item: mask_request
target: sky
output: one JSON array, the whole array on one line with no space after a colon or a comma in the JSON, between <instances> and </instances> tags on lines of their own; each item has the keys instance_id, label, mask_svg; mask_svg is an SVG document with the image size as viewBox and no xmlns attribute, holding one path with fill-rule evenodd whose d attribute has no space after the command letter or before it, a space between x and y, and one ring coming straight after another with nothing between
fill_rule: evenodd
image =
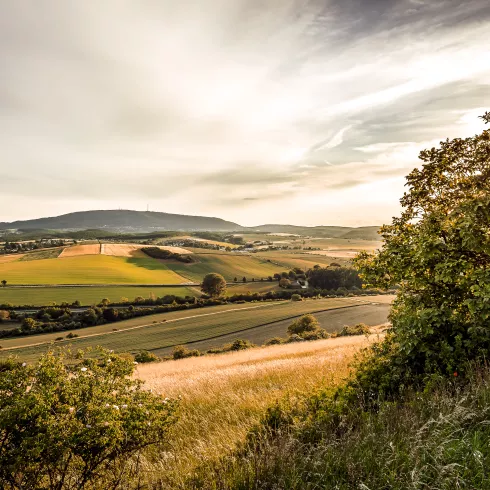
<instances>
[{"instance_id":1,"label":"sky","mask_svg":"<svg viewBox=\"0 0 490 490\"><path fill-rule=\"evenodd\" d=\"M399 213L399 199L404 191L404 177L419 164L418 152L446 138L469 136L485 129L478 116L490 108L490 1L484 0L119 0L84 1L78 0L1 0L0 5L0 221L35 218L91 209L134 209L219 217L247 226L271 223L360 226L384 224Z\"/></svg>"}]
</instances>

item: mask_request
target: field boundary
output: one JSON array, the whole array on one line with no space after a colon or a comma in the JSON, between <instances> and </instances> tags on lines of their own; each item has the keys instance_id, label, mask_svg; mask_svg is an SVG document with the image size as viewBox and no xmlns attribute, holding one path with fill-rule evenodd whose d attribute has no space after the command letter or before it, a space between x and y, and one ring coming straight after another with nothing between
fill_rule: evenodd
<instances>
[{"instance_id":1,"label":"field boundary","mask_svg":"<svg viewBox=\"0 0 490 490\"><path fill-rule=\"evenodd\" d=\"M209 316L218 315L235 311L244 311L273 306L278 306L286 303L289 301L277 301L277 302L243 308L233 308L217 312L206 313L199 315L192 315L175 319L165 320L155 323L150 323L116 330L107 332L84 335L80 335L77 339L82 339L96 337L100 337L154 326L160 324L172 323L184 320ZM342 306L331 308L323 308L306 313L289 316L273 322L268 322L237 330L215 336L208 337L190 342L184 344L189 345L193 343L217 339L225 335L231 335L236 334L282 321L298 318L306 314L318 313L362 306L367 306L369 302ZM45 341L19 346L3 348L1 352L15 351L15 350L44 345L63 345L63 343L69 343L74 339L64 339L58 342L52 341ZM158 347L144 350L151 351L174 347L182 344L178 343L163 347Z\"/></svg>"}]
</instances>

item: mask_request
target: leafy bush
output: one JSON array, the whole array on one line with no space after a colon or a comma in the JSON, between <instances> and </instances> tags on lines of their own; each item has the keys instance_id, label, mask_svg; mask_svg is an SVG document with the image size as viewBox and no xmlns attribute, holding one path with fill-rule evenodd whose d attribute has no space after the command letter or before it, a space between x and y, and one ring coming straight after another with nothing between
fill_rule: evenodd
<instances>
[{"instance_id":1,"label":"leafy bush","mask_svg":"<svg viewBox=\"0 0 490 490\"><path fill-rule=\"evenodd\" d=\"M134 356L134 360L139 363L146 363L158 361L160 360L159 357L152 353L145 350L141 350Z\"/></svg>"},{"instance_id":2,"label":"leafy bush","mask_svg":"<svg viewBox=\"0 0 490 490\"><path fill-rule=\"evenodd\" d=\"M255 344L252 343L247 340L240 339L236 339L231 345L229 350L232 351L244 350L255 347Z\"/></svg>"},{"instance_id":3,"label":"leafy bush","mask_svg":"<svg viewBox=\"0 0 490 490\"><path fill-rule=\"evenodd\" d=\"M273 337L275 338L268 339L265 343L266 346L273 345L278 345L283 343L284 341L285 340L279 337Z\"/></svg>"},{"instance_id":4,"label":"leafy bush","mask_svg":"<svg viewBox=\"0 0 490 490\"><path fill-rule=\"evenodd\" d=\"M482 134L469 138L442 141L439 148L422 151L419 158L425 163L421 169L415 169L407 178L408 190L400 201L403 208L402 215L380 231L384 241L382 249L374 254L362 253L354 261L367 285L383 287L400 286L391 313L392 331L383 347L378 347L372 354L378 361L372 359L358 367L357 384L362 381L364 392L380 392L393 396L404 386L420 383L429 375L436 373L452 376L455 371L463 375L468 362L487 359L490 346L490 233L490 130L485 130ZM490 123L490 112L482 116L486 122Z\"/></svg>"},{"instance_id":5,"label":"leafy bush","mask_svg":"<svg viewBox=\"0 0 490 490\"><path fill-rule=\"evenodd\" d=\"M306 332L313 332L319 329L319 324L316 318L312 314L307 314L294 321L289 325L288 330L288 334L296 334L300 336Z\"/></svg>"},{"instance_id":6,"label":"leafy bush","mask_svg":"<svg viewBox=\"0 0 490 490\"><path fill-rule=\"evenodd\" d=\"M302 301L303 299L301 295L297 294L293 294L291 297L291 300L294 301Z\"/></svg>"},{"instance_id":7,"label":"leafy bush","mask_svg":"<svg viewBox=\"0 0 490 490\"><path fill-rule=\"evenodd\" d=\"M210 273L204 276L201 288L203 292L211 297L218 297L223 294L226 290L226 281L222 275L215 273Z\"/></svg>"},{"instance_id":8,"label":"leafy bush","mask_svg":"<svg viewBox=\"0 0 490 490\"><path fill-rule=\"evenodd\" d=\"M107 351L100 351L98 360L80 358L77 364L67 365L62 355L46 354L34 365L21 364L12 358L0 364L0 481L9 488L22 489L120 488L120 482L141 470L140 452L149 446L165 443L168 431L174 421L176 405L174 401L164 399L143 389L141 382L131 378L134 366L132 361L125 360Z\"/></svg>"},{"instance_id":9,"label":"leafy bush","mask_svg":"<svg viewBox=\"0 0 490 490\"><path fill-rule=\"evenodd\" d=\"M349 336L364 335L368 335L371 333L369 327L363 323L359 323L353 326L344 326L341 331L336 335L340 336Z\"/></svg>"},{"instance_id":10,"label":"leafy bush","mask_svg":"<svg viewBox=\"0 0 490 490\"><path fill-rule=\"evenodd\" d=\"M191 350L186 347L182 345L181 345L174 347L174 348L172 352L172 356L174 360L182 359L190 357L197 357L201 355L200 351L198 350Z\"/></svg>"}]
</instances>

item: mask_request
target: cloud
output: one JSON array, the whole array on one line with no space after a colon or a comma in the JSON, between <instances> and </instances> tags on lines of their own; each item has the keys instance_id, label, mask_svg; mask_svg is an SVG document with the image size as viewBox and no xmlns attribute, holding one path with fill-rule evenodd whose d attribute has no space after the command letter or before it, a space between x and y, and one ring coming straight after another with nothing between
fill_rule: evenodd
<instances>
[{"instance_id":1,"label":"cloud","mask_svg":"<svg viewBox=\"0 0 490 490\"><path fill-rule=\"evenodd\" d=\"M478 126L469 121L489 97L490 57L487 46L490 12L487 0L420 0L220 0L144 1L109 0L100 5L89 2L27 1L4 0L0 7L0 177L7 188L0 196L1 221L29 217L36 213L59 214L66 210L101 206L145 207L149 199L154 209L194 214L203 212L249 223L256 222L257 213L266 221L277 221L288 205L290 222L320 224L329 219L357 222L358 216L331 215L331 203L322 193L335 194L338 203L353 199L350 190L400 177L417 163L417 153L425 143L477 130ZM363 213L364 224L389 219L398 199L386 192L384 205L377 203ZM305 195L312 196L324 213L312 213Z\"/></svg>"}]
</instances>

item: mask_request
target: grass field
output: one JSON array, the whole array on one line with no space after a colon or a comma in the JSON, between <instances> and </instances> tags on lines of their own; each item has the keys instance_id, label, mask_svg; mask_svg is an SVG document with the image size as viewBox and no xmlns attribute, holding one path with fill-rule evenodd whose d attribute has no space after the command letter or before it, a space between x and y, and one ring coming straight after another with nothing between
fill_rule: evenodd
<instances>
[{"instance_id":1,"label":"grass field","mask_svg":"<svg viewBox=\"0 0 490 490\"><path fill-rule=\"evenodd\" d=\"M23 305L44 306L55 303L60 304L64 302L72 303L78 299L82 305L90 305L100 302L103 298L107 298L112 302L120 302L122 297L133 301L138 296L145 298L152 296L161 297L166 295L185 296L196 296L197 292L193 289L185 287L164 287L118 286L72 287L68 286L62 287L48 287L16 288L0 288L0 304L5 304L9 303L15 306Z\"/></svg>"},{"instance_id":2,"label":"grass field","mask_svg":"<svg viewBox=\"0 0 490 490\"><path fill-rule=\"evenodd\" d=\"M30 261L19 261L2 263L0 267L0 274L3 279L7 280L9 284L179 284L187 281L176 273L170 270L163 262L150 258L139 258L117 257L101 255L87 255L81 256Z\"/></svg>"},{"instance_id":3,"label":"grass field","mask_svg":"<svg viewBox=\"0 0 490 490\"><path fill-rule=\"evenodd\" d=\"M231 296L236 294L257 293L265 293L271 291L276 291L281 289L278 285L278 281L268 282L255 281L255 282L242 283L238 282L236 284L228 285L226 295Z\"/></svg>"},{"instance_id":4,"label":"grass field","mask_svg":"<svg viewBox=\"0 0 490 490\"><path fill-rule=\"evenodd\" d=\"M251 427L258 422L267 408L286 395L292 399L299 393L310 392L317 389L338 386L349 373L349 366L356 352L370 342L363 336L332 339L301 344L292 344L256 349L234 353L138 366L136 376L144 381L149 388L168 397L182 396L179 420L173 434L171 447L166 454L165 460L154 464L149 463L145 475L151 484L162 484L157 488L187 488L184 479L198 465L208 462L225 454L244 438Z\"/></svg>"},{"instance_id":5,"label":"grass field","mask_svg":"<svg viewBox=\"0 0 490 490\"><path fill-rule=\"evenodd\" d=\"M200 282L207 273L214 272L222 274L227 281L232 281L236 277L240 280L245 276L249 280L253 278L257 279L266 278L278 271L276 266L270 263L265 259L256 256L252 256L237 254L196 254L193 256L198 262L190 264L186 264L178 262L168 263L168 267L180 275L193 281Z\"/></svg>"},{"instance_id":6,"label":"grass field","mask_svg":"<svg viewBox=\"0 0 490 490\"><path fill-rule=\"evenodd\" d=\"M358 298L332 298L299 302L286 301L258 304L230 305L147 316L101 326L78 330L77 334L81 337L74 340L64 341L58 345L69 345L76 350L99 345L118 352L133 352L143 349L157 352L175 345L204 340L236 332L307 313L312 313L325 310L369 303ZM0 356L5 357L12 353L25 360L34 359L47 350L55 338L66 334L54 333L20 338L2 339ZM10 352L6 349L25 346ZM32 345L42 341L43 345Z\"/></svg>"},{"instance_id":7,"label":"grass field","mask_svg":"<svg viewBox=\"0 0 490 490\"><path fill-rule=\"evenodd\" d=\"M275 269L275 272L279 272L283 270L287 271L293 268L297 267L305 270L306 269L312 268L316 265L326 266L331 264L333 262L341 263L342 266L345 262L327 256L319 255L314 255L304 252L282 251L271 251L269 252L258 252L255 256L263 260L270 260Z\"/></svg>"}]
</instances>

